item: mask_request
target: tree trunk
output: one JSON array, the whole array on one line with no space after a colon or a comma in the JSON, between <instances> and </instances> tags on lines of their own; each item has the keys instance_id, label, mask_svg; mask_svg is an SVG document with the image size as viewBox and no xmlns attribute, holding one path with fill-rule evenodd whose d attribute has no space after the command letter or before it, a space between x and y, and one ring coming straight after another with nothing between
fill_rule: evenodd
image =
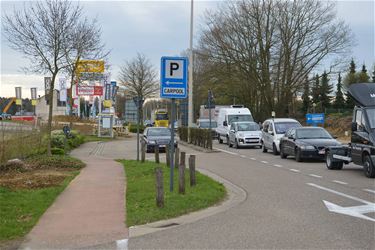
<instances>
[{"instance_id":1,"label":"tree trunk","mask_svg":"<svg viewBox=\"0 0 375 250\"><path fill-rule=\"evenodd\" d=\"M51 156L51 137L52 125L53 107L53 101L54 85L57 73L53 73L51 81L51 84L49 92L49 113L48 117L47 134L47 155Z\"/></svg>"}]
</instances>

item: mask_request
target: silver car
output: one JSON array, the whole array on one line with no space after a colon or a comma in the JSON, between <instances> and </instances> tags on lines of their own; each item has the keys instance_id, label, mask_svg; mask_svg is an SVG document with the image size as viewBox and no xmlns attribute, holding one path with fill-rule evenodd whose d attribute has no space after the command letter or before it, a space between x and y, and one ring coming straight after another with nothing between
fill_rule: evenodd
<instances>
[{"instance_id":1,"label":"silver car","mask_svg":"<svg viewBox=\"0 0 375 250\"><path fill-rule=\"evenodd\" d=\"M233 122L230 127L229 136L229 141L228 143L229 147L235 146L234 147L236 148L248 146L255 147L261 147L261 133L262 135L260 128L258 124L254 122Z\"/></svg>"}]
</instances>

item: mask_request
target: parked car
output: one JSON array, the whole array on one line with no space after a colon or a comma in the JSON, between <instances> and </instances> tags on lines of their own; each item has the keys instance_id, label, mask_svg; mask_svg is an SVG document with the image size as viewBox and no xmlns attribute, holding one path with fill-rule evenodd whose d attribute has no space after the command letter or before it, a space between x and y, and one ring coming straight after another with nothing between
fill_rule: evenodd
<instances>
[{"instance_id":1,"label":"parked car","mask_svg":"<svg viewBox=\"0 0 375 250\"><path fill-rule=\"evenodd\" d=\"M332 137L324 128L318 127L300 127L291 129L280 139L280 154L281 158L287 158L287 156L295 156L296 161L300 162L307 158L312 159L319 159L323 160L326 152L326 148L332 146L338 146L342 144Z\"/></svg>"},{"instance_id":2,"label":"parked car","mask_svg":"<svg viewBox=\"0 0 375 250\"><path fill-rule=\"evenodd\" d=\"M218 115L217 120L218 127L216 128L216 132L218 136L218 139L219 143L223 143L224 139L227 144L229 144L229 128L232 122L249 121L254 121L254 120L251 113L249 109L244 107L243 105L233 105L229 108L221 108Z\"/></svg>"},{"instance_id":3,"label":"parked car","mask_svg":"<svg viewBox=\"0 0 375 250\"><path fill-rule=\"evenodd\" d=\"M258 124L254 122L233 122L230 127L229 136L229 147L235 146L234 147L236 148L248 146L256 146L260 147L261 145L260 140L261 142L261 137L262 133Z\"/></svg>"},{"instance_id":4,"label":"parked car","mask_svg":"<svg viewBox=\"0 0 375 250\"><path fill-rule=\"evenodd\" d=\"M143 125L146 127L152 127L153 125L151 120L145 120Z\"/></svg>"},{"instance_id":5,"label":"parked car","mask_svg":"<svg viewBox=\"0 0 375 250\"><path fill-rule=\"evenodd\" d=\"M165 150L166 146L170 144L171 138L171 132L169 128L163 127L147 127L144 131L143 135L141 139L143 144L144 142L146 146L146 153L153 152L156 146L158 146L160 151L161 150ZM177 143L175 139L174 143L175 147L177 147Z\"/></svg>"},{"instance_id":6,"label":"parked car","mask_svg":"<svg viewBox=\"0 0 375 250\"><path fill-rule=\"evenodd\" d=\"M279 144L280 146L280 140L288 130L292 128L300 127L302 126L297 120L288 118L272 118L265 121L262 126L262 137L261 142L262 146L262 150L265 154L268 150L272 150L274 155L280 154L279 153L280 149Z\"/></svg>"}]
</instances>

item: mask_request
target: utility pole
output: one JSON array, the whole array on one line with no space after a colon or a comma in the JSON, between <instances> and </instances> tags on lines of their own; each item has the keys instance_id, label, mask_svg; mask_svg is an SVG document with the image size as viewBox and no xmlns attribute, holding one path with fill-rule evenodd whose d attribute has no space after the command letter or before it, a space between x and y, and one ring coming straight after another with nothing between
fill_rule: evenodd
<instances>
[{"instance_id":1,"label":"utility pole","mask_svg":"<svg viewBox=\"0 0 375 250\"><path fill-rule=\"evenodd\" d=\"M189 75L188 82L189 80L188 89L188 127L192 127L193 119L193 0L191 0L191 7L190 26L190 44L189 63Z\"/></svg>"}]
</instances>

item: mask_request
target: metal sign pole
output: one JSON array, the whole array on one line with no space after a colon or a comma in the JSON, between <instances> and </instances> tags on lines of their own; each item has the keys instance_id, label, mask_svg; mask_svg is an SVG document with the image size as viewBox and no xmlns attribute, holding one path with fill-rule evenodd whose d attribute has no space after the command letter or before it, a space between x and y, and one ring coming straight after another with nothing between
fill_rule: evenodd
<instances>
[{"instance_id":1,"label":"metal sign pole","mask_svg":"<svg viewBox=\"0 0 375 250\"><path fill-rule=\"evenodd\" d=\"M169 147L170 147L170 192L173 192L174 172L174 146L175 148L174 141L174 131L175 125L174 127L175 117L175 98L172 98L172 103L171 122L171 139Z\"/></svg>"},{"instance_id":2,"label":"metal sign pole","mask_svg":"<svg viewBox=\"0 0 375 250\"><path fill-rule=\"evenodd\" d=\"M140 124L139 119L140 116L139 111L139 97L137 100L138 103L137 108L137 161L139 161L139 124L140 126L139 122Z\"/></svg>"}]
</instances>

